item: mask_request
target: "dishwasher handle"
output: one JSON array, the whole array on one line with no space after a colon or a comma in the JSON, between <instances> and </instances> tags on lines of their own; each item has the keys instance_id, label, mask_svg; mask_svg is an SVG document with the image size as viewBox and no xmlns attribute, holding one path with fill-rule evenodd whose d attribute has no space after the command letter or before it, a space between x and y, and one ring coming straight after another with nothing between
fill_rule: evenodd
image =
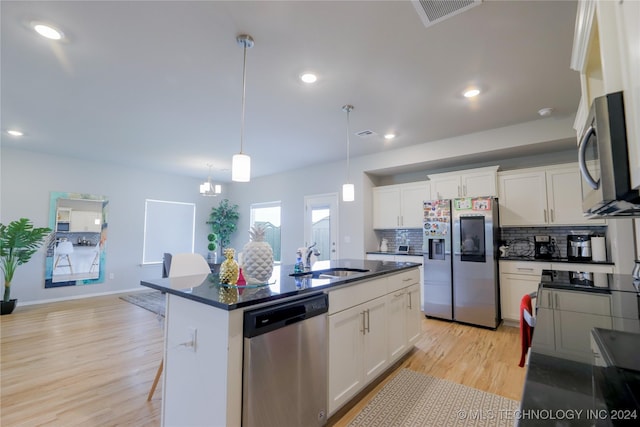
<instances>
[{"instance_id":1,"label":"dishwasher handle","mask_svg":"<svg viewBox=\"0 0 640 427\"><path fill-rule=\"evenodd\" d=\"M244 321L243 330L245 338L252 338L287 326L328 312L328 294L321 293L287 302L280 304L276 304L254 310L244 312Z\"/></svg>"}]
</instances>

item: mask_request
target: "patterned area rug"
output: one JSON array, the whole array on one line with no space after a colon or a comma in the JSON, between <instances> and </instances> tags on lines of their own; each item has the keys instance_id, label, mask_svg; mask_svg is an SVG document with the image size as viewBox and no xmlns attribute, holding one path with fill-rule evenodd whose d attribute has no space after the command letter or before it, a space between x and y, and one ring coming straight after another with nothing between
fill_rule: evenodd
<instances>
[{"instance_id":1,"label":"patterned area rug","mask_svg":"<svg viewBox=\"0 0 640 427\"><path fill-rule=\"evenodd\" d=\"M164 317L166 306L166 295L159 291L153 291L149 292L139 292L119 297L123 300L143 308Z\"/></svg>"},{"instance_id":2,"label":"patterned area rug","mask_svg":"<svg viewBox=\"0 0 640 427\"><path fill-rule=\"evenodd\" d=\"M405 426L513 426L516 420L519 402L462 385L422 374L403 368L391 381L384 386L351 423L349 427Z\"/></svg>"}]
</instances>

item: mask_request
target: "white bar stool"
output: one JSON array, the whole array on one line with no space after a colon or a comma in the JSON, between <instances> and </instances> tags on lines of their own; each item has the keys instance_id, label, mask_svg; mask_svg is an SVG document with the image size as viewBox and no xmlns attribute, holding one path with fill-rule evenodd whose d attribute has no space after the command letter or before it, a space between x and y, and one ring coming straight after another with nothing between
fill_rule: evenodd
<instances>
[{"instance_id":1,"label":"white bar stool","mask_svg":"<svg viewBox=\"0 0 640 427\"><path fill-rule=\"evenodd\" d=\"M73 245L70 241L64 241L58 243L56 250L56 260L54 264L54 269L58 267L68 267L72 275L73 273L72 265L71 263L70 254L74 252ZM60 259L66 259L67 263L65 264L60 264Z\"/></svg>"}]
</instances>

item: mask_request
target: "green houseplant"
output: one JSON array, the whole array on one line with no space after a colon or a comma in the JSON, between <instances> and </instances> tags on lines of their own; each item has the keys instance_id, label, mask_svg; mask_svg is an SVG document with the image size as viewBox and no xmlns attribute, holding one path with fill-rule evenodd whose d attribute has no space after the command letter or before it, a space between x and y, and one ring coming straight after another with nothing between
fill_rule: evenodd
<instances>
[{"instance_id":1,"label":"green houseplant","mask_svg":"<svg viewBox=\"0 0 640 427\"><path fill-rule=\"evenodd\" d=\"M213 263L216 263L217 259L216 252L215 252L217 247L216 240L218 239L216 235L213 233L209 233L207 237L207 239L209 243L207 244L207 248L209 252L209 261Z\"/></svg>"},{"instance_id":2,"label":"green houseplant","mask_svg":"<svg viewBox=\"0 0 640 427\"><path fill-rule=\"evenodd\" d=\"M236 230L239 217L238 205L231 205L228 199L222 199L217 207L212 207L208 223L211 227L211 231L217 238L219 243L218 247L222 250L230 244L230 237Z\"/></svg>"},{"instance_id":3,"label":"green houseplant","mask_svg":"<svg viewBox=\"0 0 640 427\"><path fill-rule=\"evenodd\" d=\"M16 300L10 300L11 283L17 267L29 261L33 255L42 244L47 236L51 233L51 229L46 227L36 229L28 218L22 218L11 222L7 225L0 223L0 268L3 272L5 289L2 304L2 314L11 313L16 304Z\"/></svg>"}]
</instances>

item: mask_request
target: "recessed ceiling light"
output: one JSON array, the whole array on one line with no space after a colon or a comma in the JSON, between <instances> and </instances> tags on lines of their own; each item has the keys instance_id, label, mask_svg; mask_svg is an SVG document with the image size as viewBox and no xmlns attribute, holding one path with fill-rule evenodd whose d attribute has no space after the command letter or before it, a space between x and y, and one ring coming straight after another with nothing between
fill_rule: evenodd
<instances>
[{"instance_id":1,"label":"recessed ceiling light","mask_svg":"<svg viewBox=\"0 0 640 427\"><path fill-rule=\"evenodd\" d=\"M317 81L317 77L315 74L311 73L305 73L301 75L300 74L300 78L303 82L308 83L313 83Z\"/></svg>"},{"instance_id":2,"label":"recessed ceiling light","mask_svg":"<svg viewBox=\"0 0 640 427\"><path fill-rule=\"evenodd\" d=\"M33 22L32 25L33 29L39 34L44 37L53 40L61 40L64 36L62 31L50 25L39 22Z\"/></svg>"},{"instance_id":3,"label":"recessed ceiling light","mask_svg":"<svg viewBox=\"0 0 640 427\"><path fill-rule=\"evenodd\" d=\"M19 137L24 135L22 131L11 129L6 131L8 132L7 133L12 136Z\"/></svg>"},{"instance_id":4,"label":"recessed ceiling light","mask_svg":"<svg viewBox=\"0 0 640 427\"><path fill-rule=\"evenodd\" d=\"M386 140L390 140L395 138L396 135L392 133L387 133L389 134L385 134L384 137Z\"/></svg>"},{"instance_id":5,"label":"recessed ceiling light","mask_svg":"<svg viewBox=\"0 0 640 427\"><path fill-rule=\"evenodd\" d=\"M476 96L480 94L480 90L476 88L466 90L463 94L463 96L467 98L471 98Z\"/></svg>"}]
</instances>

